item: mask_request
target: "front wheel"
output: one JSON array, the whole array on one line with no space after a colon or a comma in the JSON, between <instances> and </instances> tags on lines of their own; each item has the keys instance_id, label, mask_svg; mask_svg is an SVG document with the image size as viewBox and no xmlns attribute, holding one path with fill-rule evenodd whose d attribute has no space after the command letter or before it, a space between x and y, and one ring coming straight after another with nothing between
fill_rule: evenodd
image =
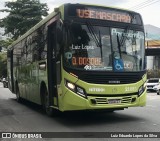
<instances>
[{"instance_id":1,"label":"front wheel","mask_svg":"<svg viewBox=\"0 0 160 141\"><path fill-rule=\"evenodd\" d=\"M47 115L50 116L58 116L59 115L59 111L55 109L54 110L51 106L50 108L49 97L49 95L47 91L48 90L45 90L43 96L43 108Z\"/></svg>"},{"instance_id":2,"label":"front wheel","mask_svg":"<svg viewBox=\"0 0 160 141\"><path fill-rule=\"evenodd\" d=\"M157 95L160 95L160 89L157 90Z\"/></svg>"}]
</instances>

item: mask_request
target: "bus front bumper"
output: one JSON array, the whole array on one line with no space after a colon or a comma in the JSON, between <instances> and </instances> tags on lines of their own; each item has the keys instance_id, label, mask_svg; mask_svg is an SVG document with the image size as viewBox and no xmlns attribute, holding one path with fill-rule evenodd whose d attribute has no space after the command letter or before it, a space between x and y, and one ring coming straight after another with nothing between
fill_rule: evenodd
<instances>
[{"instance_id":1,"label":"bus front bumper","mask_svg":"<svg viewBox=\"0 0 160 141\"><path fill-rule=\"evenodd\" d=\"M146 91L145 91L138 97L137 95L125 96L107 97L109 96L105 95L103 97L91 95L86 97L88 98L86 99L80 96L69 90L65 93L65 95L59 99L59 110L62 111L66 111L83 110L87 110L110 109L119 109L131 107L137 107L141 106L141 107L146 105Z\"/></svg>"}]
</instances>

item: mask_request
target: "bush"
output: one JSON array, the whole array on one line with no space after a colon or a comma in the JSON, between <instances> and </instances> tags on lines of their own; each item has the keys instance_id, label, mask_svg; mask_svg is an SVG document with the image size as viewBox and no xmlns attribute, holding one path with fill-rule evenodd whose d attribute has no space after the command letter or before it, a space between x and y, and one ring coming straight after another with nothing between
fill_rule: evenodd
<instances>
[{"instance_id":1,"label":"bush","mask_svg":"<svg viewBox=\"0 0 160 141\"><path fill-rule=\"evenodd\" d=\"M160 70L158 69L152 70L154 69L148 69L147 72L147 79L152 78L160 78Z\"/></svg>"}]
</instances>

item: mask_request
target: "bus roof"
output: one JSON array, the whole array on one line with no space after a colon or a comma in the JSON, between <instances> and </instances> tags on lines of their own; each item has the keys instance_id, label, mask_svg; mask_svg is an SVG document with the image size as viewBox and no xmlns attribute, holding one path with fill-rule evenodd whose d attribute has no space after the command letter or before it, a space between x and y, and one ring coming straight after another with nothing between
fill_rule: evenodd
<instances>
[{"instance_id":1,"label":"bus roof","mask_svg":"<svg viewBox=\"0 0 160 141\"><path fill-rule=\"evenodd\" d=\"M110 6L100 5L95 4L83 3L79 3L83 5L94 6L107 8L111 8L115 9L122 10L130 12L132 12L136 13L137 12L127 9L114 6Z\"/></svg>"}]
</instances>

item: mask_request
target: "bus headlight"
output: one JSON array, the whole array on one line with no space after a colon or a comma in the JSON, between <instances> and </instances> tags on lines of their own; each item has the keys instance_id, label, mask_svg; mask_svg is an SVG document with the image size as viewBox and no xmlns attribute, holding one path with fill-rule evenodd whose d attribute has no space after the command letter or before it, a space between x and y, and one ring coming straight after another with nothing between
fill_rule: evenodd
<instances>
[{"instance_id":1,"label":"bus headlight","mask_svg":"<svg viewBox=\"0 0 160 141\"><path fill-rule=\"evenodd\" d=\"M138 92L138 96L139 96L145 91L146 87L146 83L145 83L139 88Z\"/></svg>"},{"instance_id":2,"label":"bus headlight","mask_svg":"<svg viewBox=\"0 0 160 141\"><path fill-rule=\"evenodd\" d=\"M75 85L73 83L67 82L66 84L69 89L74 90L75 90Z\"/></svg>"},{"instance_id":3,"label":"bus headlight","mask_svg":"<svg viewBox=\"0 0 160 141\"><path fill-rule=\"evenodd\" d=\"M85 98L87 98L86 94L84 89L72 83L67 80L65 80L65 86L72 91L77 94Z\"/></svg>"}]
</instances>

